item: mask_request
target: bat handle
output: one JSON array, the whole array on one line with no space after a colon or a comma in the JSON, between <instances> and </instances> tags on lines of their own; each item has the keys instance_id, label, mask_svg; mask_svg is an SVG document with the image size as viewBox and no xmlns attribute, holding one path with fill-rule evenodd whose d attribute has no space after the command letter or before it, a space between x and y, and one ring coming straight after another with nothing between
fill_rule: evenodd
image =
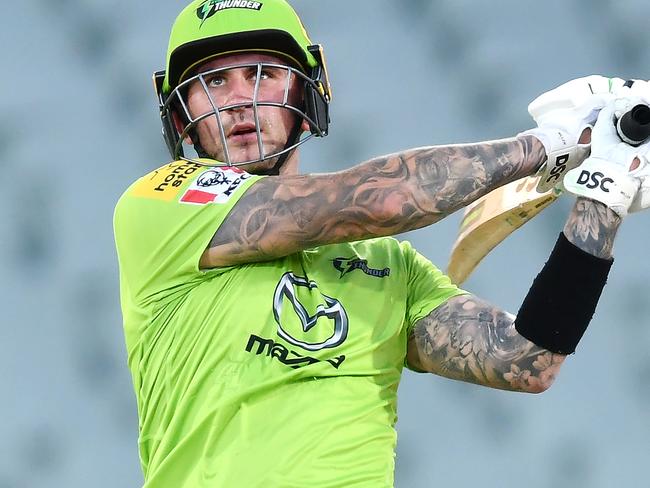
<instances>
[{"instance_id":1,"label":"bat handle","mask_svg":"<svg viewBox=\"0 0 650 488\"><path fill-rule=\"evenodd\" d=\"M638 146L644 143L650 136L650 106L643 104L638 104L620 117L616 123L617 132L622 141L634 146Z\"/></svg>"}]
</instances>

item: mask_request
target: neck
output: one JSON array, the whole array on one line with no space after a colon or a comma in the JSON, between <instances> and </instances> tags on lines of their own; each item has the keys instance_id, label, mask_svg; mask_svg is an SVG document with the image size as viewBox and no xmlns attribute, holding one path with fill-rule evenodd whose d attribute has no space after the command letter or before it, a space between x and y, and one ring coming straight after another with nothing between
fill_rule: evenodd
<instances>
[{"instance_id":1,"label":"neck","mask_svg":"<svg viewBox=\"0 0 650 488\"><path fill-rule=\"evenodd\" d=\"M248 165L243 168L248 172L252 174L276 176L275 175L298 175L299 157L298 152L294 149L280 166L277 167L279 159L275 158L267 162Z\"/></svg>"},{"instance_id":2,"label":"neck","mask_svg":"<svg viewBox=\"0 0 650 488\"><path fill-rule=\"evenodd\" d=\"M299 154L295 149L290 156L281 167L278 174L285 176L291 176L299 174Z\"/></svg>"}]
</instances>

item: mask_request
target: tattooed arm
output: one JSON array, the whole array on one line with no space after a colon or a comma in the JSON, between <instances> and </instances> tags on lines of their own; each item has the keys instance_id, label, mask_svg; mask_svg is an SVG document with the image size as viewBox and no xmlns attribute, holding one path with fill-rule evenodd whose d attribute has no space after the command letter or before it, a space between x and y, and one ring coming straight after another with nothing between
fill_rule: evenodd
<instances>
[{"instance_id":1,"label":"tattooed arm","mask_svg":"<svg viewBox=\"0 0 650 488\"><path fill-rule=\"evenodd\" d=\"M515 328L515 317L472 295L453 297L416 323L408 345L408 362L414 369L431 372L450 378L502 389L534 393L542 392L552 384L566 356L554 353L537 346L519 334ZM590 254L603 258L611 258L614 237L621 221L620 217L604 205L595 201L579 198L565 225L564 233L569 241Z\"/></svg>"},{"instance_id":2,"label":"tattooed arm","mask_svg":"<svg viewBox=\"0 0 650 488\"><path fill-rule=\"evenodd\" d=\"M476 144L419 148L374 159L338 173L315 175L267 177L250 188L217 231L199 264L204 268L272 259L315 246L397 234L432 224L500 186L533 173L546 158L542 144L533 136L522 137Z\"/></svg>"}]
</instances>

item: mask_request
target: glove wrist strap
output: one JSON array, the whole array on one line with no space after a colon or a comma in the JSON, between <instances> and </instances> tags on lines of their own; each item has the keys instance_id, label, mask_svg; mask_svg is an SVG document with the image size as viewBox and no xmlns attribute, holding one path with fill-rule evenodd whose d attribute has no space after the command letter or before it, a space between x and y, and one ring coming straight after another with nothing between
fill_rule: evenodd
<instances>
[{"instance_id":1,"label":"glove wrist strap","mask_svg":"<svg viewBox=\"0 0 650 488\"><path fill-rule=\"evenodd\" d=\"M541 167L538 173L540 180L537 187L537 192L544 193L562 182L562 178L568 169L574 167L586 157L589 146L580 144L569 142L569 134L560 129L552 128L533 128L518 135L531 135L540 140L546 150L547 158L545 165Z\"/></svg>"}]
</instances>

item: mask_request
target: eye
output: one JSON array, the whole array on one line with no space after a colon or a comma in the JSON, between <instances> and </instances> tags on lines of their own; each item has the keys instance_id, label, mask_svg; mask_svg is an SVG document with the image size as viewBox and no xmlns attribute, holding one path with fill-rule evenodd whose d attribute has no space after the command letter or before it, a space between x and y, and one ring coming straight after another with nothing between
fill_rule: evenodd
<instances>
[{"instance_id":1,"label":"eye","mask_svg":"<svg viewBox=\"0 0 650 488\"><path fill-rule=\"evenodd\" d=\"M273 74L271 70L269 69L263 68L260 72L260 79L261 81L266 80L273 78ZM251 72L251 79L254 80L257 78L257 69L255 69L255 70Z\"/></svg>"},{"instance_id":2,"label":"eye","mask_svg":"<svg viewBox=\"0 0 650 488\"><path fill-rule=\"evenodd\" d=\"M210 76L207 82L208 87L218 87L223 86L225 82L225 78L221 75L220 74L217 74Z\"/></svg>"}]
</instances>

